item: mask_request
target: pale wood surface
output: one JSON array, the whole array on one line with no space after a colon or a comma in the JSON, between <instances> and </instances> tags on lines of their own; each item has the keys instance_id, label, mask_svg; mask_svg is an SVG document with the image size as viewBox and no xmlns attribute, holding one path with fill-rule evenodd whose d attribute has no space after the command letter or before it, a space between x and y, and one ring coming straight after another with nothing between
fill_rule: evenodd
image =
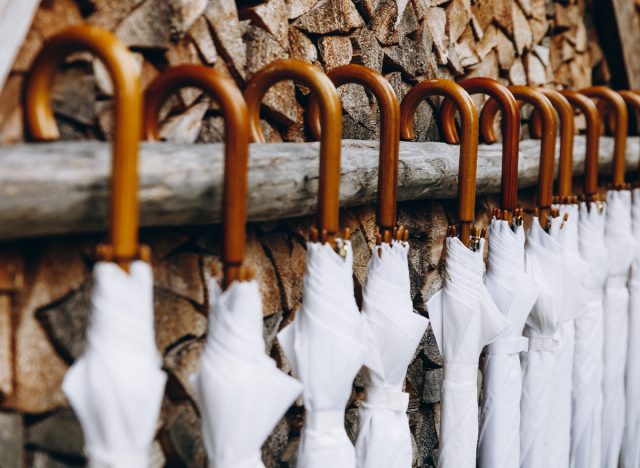
<instances>
[{"instance_id":1,"label":"pale wood surface","mask_svg":"<svg viewBox=\"0 0 640 468\"><path fill-rule=\"evenodd\" d=\"M98 231L106 228L110 153L108 144L99 142L58 142L42 144L22 144L0 148L0 239L56 234ZM142 226L193 225L219 222L220 216L222 169L222 144L184 145L166 143L142 144L140 160L140 209ZM250 220L272 220L314 213L317 192L318 143L253 144L251 148L249 214ZM455 197L457 188L458 147L434 142L423 143L403 142L400 149L399 200ZM378 154L377 141L344 140L342 159L341 207L375 202ZM501 158L500 145L480 145L478 165L478 194L498 193L500 186ZM534 186L538 175L539 141L526 139L520 146L520 187ZM584 137L577 137L575 143L575 174L582 174L584 157ZM606 170L611 163L612 141L608 138L601 138L601 169ZM636 167L640 147L638 138L630 139L627 146L629 167Z\"/></svg>"}]
</instances>

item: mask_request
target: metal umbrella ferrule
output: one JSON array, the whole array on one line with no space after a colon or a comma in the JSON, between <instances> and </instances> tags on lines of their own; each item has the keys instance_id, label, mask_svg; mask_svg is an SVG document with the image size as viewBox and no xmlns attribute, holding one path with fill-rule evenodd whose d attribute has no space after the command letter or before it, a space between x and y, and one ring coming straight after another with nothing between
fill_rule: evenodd
<instances>
[{"instance_id":1,"label":"metal umbrella ferrule","mask_svg":"<svg viewBox=\"0 0 640 468\"><path fill-rule=\"evenodd\" d=\"M389 82L378 72L370 68L356 64L349 64L331 69L327 74L336 87L348 84L359 84L372 93L376 99L380 110L380 127L378 192L377 199L377 222L382 241L390 244L394 237L394 230L397 226L397 216L396 211L400 132L399 127L400 108L397 97ZM307 122L314 139L321 139L321 125L317 99L313 94L309 101Z\"/></svg>"},{"instance_id":2,"label":"metal umbrella ferrule","mask_svg":"<svg viewBox=\"0 0 640 468\"><path fill-rule=\"evenodd\" d=\"M458 215L460 240L467 247L471 246L472 224L475 218L475 204L478 140L478 115L472 100L463 87L450 80L440 79L432 79L420 82L410 90L402 100L400 112L401 137L406 140L415 138L413 119L418 106L423 100L430 96L441 95L451 101L451 106L455 106L460 114L462 126L462 134L460 152L458 182Z\"/></svg>"},{"instance_id":3,"label":"metal umbrella ferrule","mask_svg":"<svg viewBox=\"0 0 640 468\"><path fill-rule=\"evenodd\" d=\"M498 102L502 111L502 132L503 136L502 149L501 203L501 209L509 211L510 218L517 206L518 153L519 149L520 121L517 102L508 89L497 81L489 78L474 77L464 80L459 83L470 95L481 93L487 94ZM440 109L440 121L444 140L451 145L459 143L458 133L455 126L454 111L453 104L445 99Z\"/></svg>"},{"instance_id":4,"label":"metal umbrella ferrule","mask_svg":"<svg viewBox=\"0 0 640 468\"><path fill-rule=\"evenodd\" d=\"M138 243L138 162L139 130L141 126L142 108L139 77L135 62L127 47L108 31L89 25L80 25L71 27L52 37L46 42L34 61L25 87L25 121L29 135L37 141L56 141L60 136L51 105L51 94L55 73L70 53L86 50L97 56L105 65L113 82L115 106L115 124L112 151L112 175L110 185L110 216L109 243L99 247L98 254L102 260L115 262L127 271L131 262L137 258L148 259L148 250L139 248Z\"/></svg>"},{"instance_id":5,"label":"metal umbrella ferrule","mask_svg":"<svg viewBox=\"0 0 640 468\"><path fill-rule=\"evenodd\" d=\"M296 80L311 89L311 93L317 96L320 109L320 119L323 130L320 140L320 159L319 186L316 230L312 230L311 237L323 243L328 242L333 246L335 237L338 233L339 224L340 159L342 131L342 114L340 101L336 89L331 80L316 67L298 59L283 59L274 61L257 72L249 81L244 89L243 94L248 107L250 131L252 141L261 143L266 142L260 126L260 108L262 99L271 86L283 80Z\"/></svg>"},{"instance_id":6,"label":"metal umbrella ferrule","mask_svg":"<svg viewBox=\"0 0 640 468\"><path fill-rule=\"evenodd\" d=\"M162 105L171 94L182 87L195 87L207 93L218 102L222 110L225 126L224 182L222 206L223 238L222 262L224 270L223 285L225 289L235 280L246 281L253 279L253 270L242 266L245 253L246 238L248 167L249 142L248 109L242 94L233 81L213 69L199 65L182 65L169 69L160 75L149 85L144 96L144 121L143 134L148 140L159 141L158 117Z\"/></svg>"},{"instance_id":7,"label":"metal umbrella ferrule","mask_svg":"<svg viewBox=\"0 0 640 468\"><path fill-rule=\"evenodd\" d=\"M628 123L628 114L624 99L621 95L606 87L602 86L593 86L578 91L584 95L593 99L597 99L604 102L613 112L615 120L614 147L613 173L612 182L614 190L624 190L627 188L625 180L626 139Z\"/></svg>"},{"instance_id":8,"label":"metal umbrella ferrule","mask_svg":"<svg viewBox=\"0 0 640 468\"><path fill-rule=\"evenodd\" d=\"M550 101L540 92L532 88L524 86L509 86L509 90L515 98L532 105L540 114L542 121L542 128L539 175L538 182L538 198L537 203L539 211L541 225L546 226L552 200L556 133L557 121L554 109ZM483 136L487 141L491 141L491 128L499 105L492 99L485 104L480 116L480 126Z\"/></svg>"},{"instance_id":9,"label":"metal umbrella ferrule","mask_svg":"<svg viewBox=\"0 0 640 468\"><path fill-rule=\"evenodd\" d=\"M586 124L586 153L584 175L584 193L588 206L590 201L599 202L598 189L598 169L600 126L600 119L597 107L591 99L575 91L569 90L564 90L559 92L565 97L572 107L580 111L585 116Z\"/></svg>"}]
</instances>

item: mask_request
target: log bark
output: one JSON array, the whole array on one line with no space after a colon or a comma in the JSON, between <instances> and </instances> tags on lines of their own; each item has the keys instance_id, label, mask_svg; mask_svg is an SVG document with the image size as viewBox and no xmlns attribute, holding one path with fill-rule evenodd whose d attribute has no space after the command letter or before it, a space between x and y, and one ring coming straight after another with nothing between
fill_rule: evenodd
<instances>
[{"instance_id":1,"label":"log bark","mask_svg":"<svg viewBox=\"0 0 640 468\"><path fill-rule=\"evenodd\" d=\"M108 205L108 184L110 169L110 147L101 142L57 142L38 144L23 144L0 148L0 239L8 239L57 234L101 231L106 229ZM165 143L144 143L140 153L140 217L142 226L197 225L216 223L220 220L223 145L219 144L184 145ZM254 221L274 220L311 214L315 211L318 180L318 143L252 144L250 161L249 218ZM457 194L458 146L434 142L402 142L400 149L400 161L398 197L400 201L428 198L454 198ZM342 150L341 206L355 206L376 202L378 144L374 141L344 140ZM497 145L480 145L478 162L477 195L498 193L500 188L501 146ZM525 140L520 143L520 188L533 186L538 181L539 141ZM577 136L574 147L574 175L583 174L585 138ZM603 172L611 165L613 144L610 138L602 137L600 164ZM629 167L637 168L640 138L629 138L627 147Z\"/></svg>"}]
</instances>

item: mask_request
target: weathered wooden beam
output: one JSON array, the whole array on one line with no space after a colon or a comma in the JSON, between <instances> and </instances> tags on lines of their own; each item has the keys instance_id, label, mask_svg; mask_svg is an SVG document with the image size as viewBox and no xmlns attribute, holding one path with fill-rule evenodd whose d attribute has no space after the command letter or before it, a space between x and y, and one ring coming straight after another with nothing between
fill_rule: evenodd
<instances>
[{"instance_id":1,"label":"weathered wooden beam","mask_svg":"<svg viewBox=\"0 0 640 468\"><path fill-rule=\"evenodd\" d=\"M24 144L0 148L0 239L105 230L107 220L110 153L108 144L99 142L58 142L42 144ZM140 158L140 202L141 226L152 226L208 224L220 221L223 146L218 144L184 145L164 143L142 144ZM315 210L318 179L318 143L255 144L251 146L249 212L250 220L271 220L311 214ZM421 143L403 142L400 149L399 200L456 197L459 147L435 142ZM353 206L374 202L376 197L378 146L374 141L344 140L342 157L341 206ZM478 194L498 193L500 186L501 158L500 145L481 145L478 162ZM535 185L538 172L539 142L534 140L521 141L519 167L521 188ZM584 157L584 137L575 139L575 173L582 174ZM601 168L610 167L612 156L612 140L601 138ZM635 138L629 139L627 160L631 168L637 166L640 142Z\"/></svg>"}]
</instances>

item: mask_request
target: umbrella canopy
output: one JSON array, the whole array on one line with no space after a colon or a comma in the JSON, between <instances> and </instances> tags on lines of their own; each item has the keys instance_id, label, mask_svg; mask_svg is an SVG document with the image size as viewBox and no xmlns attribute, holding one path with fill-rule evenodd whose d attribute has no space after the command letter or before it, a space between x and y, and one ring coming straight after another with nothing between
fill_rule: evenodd
<instances>
[{"instance_id":1,"label":"umbrella canopy","mask_svg":"<svg viewBox=\"0 0 640 468\"><path fill-rule=\"evenodd\" d=\"M509 328L509 323L497 308L483 282L485 268L483 258L484 240L480 240L477 251L465 247L457 237L449 237L446 242L447 252L444 287L429 300L427 307L434 334L444 362L444 379L442 385L441 423L438 467L474 467L476 463L476 448L478 433L478 411L477 394L478 360L483 347L493 341Z\"/></svg>"},{"instance_id":2,"label":"umbrella canopy","mask_svg":"<svg viewBox=\"0 0 640 468\"><path fill-rule=\"evenodd\" d=\"M165 373L161 369L162 361L155 344L153 324L153 285L151 267L146 263L138 261L131 264L129 274L113 263L101 262L94 267L94 287L91 299L91 320L87 333L87 346L81 357L75 362L66 375L62 387L82 426L85 442L85 451L92 466L128 468L147 466L153 440L155 435L166 378Z\"/></svg>"},{"instance_id":3,"label":"umbrella canopy","mask_svg":"<svg viewBox=\"0 0 640 468\"><path fill-rule=\"evenodd\" d=\"M585 302L583 308L577 312L575 316L561 325L558 335L558 346L555 352L556 358L556 371L554 396L549 425L552 429L547 433L549 450L556 466L568 466L570 458L571 437L572 403L573 371L575 336L575 320L587 311ZM549 234L559 242L562 247L562 253L569 271L581 284L589 270L589 264L581 258L579 250L579 235L578 231L579 217L579 206L574 203L555 205L555 209L559 210L561 222L552 223ZM581 295L586 291L582 290L573 290L570 294Z\"/></svg>"},{"instance_id":4,"label":"umbrella canopy","mask_svg":"<svg viewBox=\"0 0 640 468\"><path fill-rule=\"evenodd\" d=\"M520 399L522 387L522 377L520 359L520 352L528 350L528 341L522 334L528 316L538 296L537 287L525 272L524 254L525 250L525 238L524 229L519 218L511 224L508 221L494 218L491 223L489 234L489 252L487 272L485 276L485 284L502 315L508 320L511 326L509 333L504 334L487 347L483 370L483 397L481 410L479 444L479 465L483 467L517 467L519 463L520 447L519 433L520 421Z\"/></svg>"},{"instance_id":5,"label":"umbrella canopy","mask_svg":"<svg viewBox=\"0 0 640 468\"><path fill-rule=\"evenodd\" d=\"M377 371L368 369L366 381L367 395L360 408L360 426L356 447L358 467L407 468L411 466L412 458L411 438L407 413L409 395L402 391L407 368L430 321L413 311L407 258L409 247L407 242L397 240L374 247L368 270L368 275L363 296L363 315L376 352L381 362L381 368Z\"/></svg>"},{"instance_id":6,"label":"umbrella canopy","mask_svg":"<svg viewBox=\"0 0 640 468\"><path fill-rule=\"evenodd\" d=\"M302 305L295 315L295 320L278 333L278 340L295 374L304 384L305 419L298 455L298 467L324 468L330 466L338 468L355 466L355 451L344 427L345 407L351 395L353 380L369 355L367 366L376 372L382 373L382 368L373 360L378 356L369 354L364 338L365 333L364 320L357 307L353 293L352 264L352 252L350 242L338 240L343 255L338 255L328 243L307 242L307 256Z\"/></svg>"},{"instance_id":7,"label":"umbrella canopy","mask_svg":"<svg viewBox=\"0 0 640 468\"><path fill-rule=\"evenodd\" d=\"M607 276L607 252L604 239L605 231L605 204L600 202L583 203L579 206L579 248L581 256L591 266L583 281L583 285L587 293L587 305L584 312L574 320L575 342L574 347L571 445L570 464L571 468L600 468L602 428L602 386L596 383L602 382L603 368L603 301L604 287Z\"/></svg>"},{"instance_id":8,"label":"umbrella canopy","mask_svg":"<svg viewBox=\"0 0 640 468\"><path fill-rule=\"evenodd\" d=\"M266 355L263 334L263 314L258 281L235 281L223 292L215 279L211 279L209 285L211 304L207 341L200 362L199 369L190 378L196 402L201 412L205 445L209 459L209 466L217 468L263 468L260 448L278 421L302 391L302 384L279 370L272 359Z\"/></svg>"},{"instance_id":9,"label":"umbrella canopy","mask_svg":"<svg viewBox=\"0 0 640 468\"><path fill-rule=\"evenodd\" d=\"M608 468L614 468L618 466L625 422L625 366L627 351L629 316L629 292L627 288L628 273L637 247L637 241L632 234L631 211L631 192L627 190L609 190L607 194L605 241L608 253L607 262L609 275L606 283L604 301L604 364L603 387L602 466Z\"/></svg>"},{"instance_id":10,"label":"umbrella canopy","mask_svg":"<svg viewBox=\"0 0 640 468\"><path fill-rule=\"evenodd\" d=\"M627 399L626 418L621 464L622 468L630 468L640 466L640 417L640 404L635 396L640 395L640 371L638 364L640 357L640 244L632 264L628 286L630 298L629 309L628 343L626 365L626 395L633 396ZM632 228L633 236L636 240L640 238L640 189L635 188L633 192L632 213Z\"/></svg>"},{"instance_id":11,"label":"umbrella canopy","mask_svg":"<svg viewBox=\"0 0 640 468\"><path fill-rule=\"evenodd\" d=\"M527 321L525 333L529 338L529 352L523 356L523 392L521 402L521 425L520 429L521 445L520 465L524 467L559 466L554 464L552 458L554 454L547 445L547 434L551 426L549 422L554 406L555 393L557 389L557 366L558 352L562 338L561 331L562 325L576 316L585 305L581 288L580 281L570 269L564 257L562 245L542 228L538 218L534 216L527 238L525 262L527 271L539 288L540 295ZM560 217L550 219L551 231L559 229L563 221Z\"/></svg>"}]
</instances>

